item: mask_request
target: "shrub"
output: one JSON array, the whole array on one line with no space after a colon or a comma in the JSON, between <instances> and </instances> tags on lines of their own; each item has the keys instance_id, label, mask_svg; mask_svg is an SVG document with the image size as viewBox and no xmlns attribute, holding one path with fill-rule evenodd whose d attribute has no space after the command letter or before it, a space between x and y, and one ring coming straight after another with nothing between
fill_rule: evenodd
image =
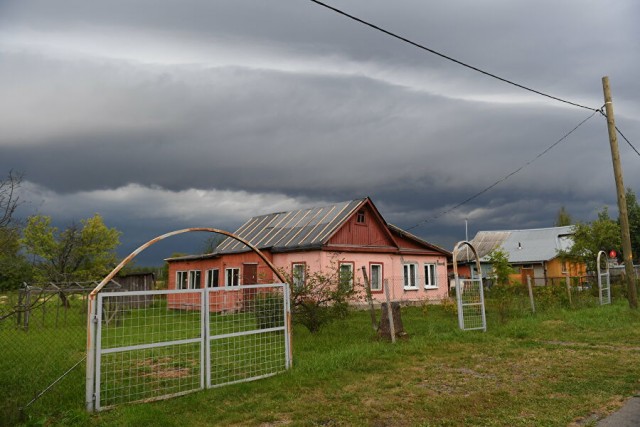
<instances>
[{"instance_id":1,"label":"shrub","mask_svg":"<svg viewBox=\"0 0 640 427\"><path fill-rule=\"evenodd\" d=\"M302 277L295 277L291 274L283 272L291 288L291 303L293 320L303 325L312 333L318 332L323 326L336 319L343 319L348 315L350 307L348 302L360 298L363 287L360 283L356 283L353 277L341 277L339 268L335 267L328 272L317 272L311 273L307 267Z\"/></svg>"}]
</instances>

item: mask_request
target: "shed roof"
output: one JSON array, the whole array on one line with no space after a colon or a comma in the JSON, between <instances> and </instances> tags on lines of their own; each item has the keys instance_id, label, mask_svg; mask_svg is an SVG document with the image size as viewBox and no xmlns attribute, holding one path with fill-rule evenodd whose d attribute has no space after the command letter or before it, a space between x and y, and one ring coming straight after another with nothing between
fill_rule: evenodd
<instances>
[{"instance_id":1,"label":"shed roof","mask_svg":"<svg viewBox=\"0 0 640 427\"><path fill-rule=\"evenodd\" d=\"M476 248L481 261L487 261L490 252L500 247L508 254L509 262L514 263L523 263L548 261L556 257L559 250L569 250L572 245L573 226L565 226L534 229L494 231L479 231L470 243ZM467 252L462 248L457 258L459 262L469 261L474 259L472 252L467 260Z\"/></svg>"}]
</instances>

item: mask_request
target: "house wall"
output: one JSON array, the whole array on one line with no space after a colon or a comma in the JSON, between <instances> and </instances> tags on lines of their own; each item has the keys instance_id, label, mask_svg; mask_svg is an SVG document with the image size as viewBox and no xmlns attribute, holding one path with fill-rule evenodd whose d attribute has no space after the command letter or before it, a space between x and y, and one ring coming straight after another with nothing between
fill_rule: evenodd
<instances>
[{"instance_id":1,"label":"house wall","mask_svg":"<svg viewBox=\"0 0 640 427\"><path fill-rule=\"evenodd\" d=\"M310 273L321 271L328 275L335 274L340 263L349 263L353 265L355 283L364 284L362 266L366 267L367 275L370 275L370 265L374 263L382 265L383 288L371 293L375 302L385 302L384 286L388 286L390 297L393 301L415 302L427 299L437 301L448 296L448 290L446 257L437 255L405 255L382 253L334 252L317 250L270 254L265 254L276 267L291 275L293 263L305 263ZM252 253L226 255L219 258L185 261L174 261L169 263L168 289L176 289L177 271L186 271L197 270L201 272L200 288L205 286L206 271L215 268L219 269L219 286L225 286L225 268L239 268L241 278L246 263L258 263L258 283L274 283L274 275L258 256ZM231 311L240 309L247 295L241 289L225 293L223 302L223 293L210 293L212 311ZM187 294L173 294L167 296L168 307L175 309L193 308L192 296ZM417 286L413 288L404 288L404 263L415 263L417 274ZM424 285L425 273L425 264L435 264L437 287L426 289ZM364 301L364 293L355 302Z\"/></svg>"},{"instance_id":2,"label":"house wall","mask_svg":"<svg viewBox=\"0 0 640 427\"><path fill-rule=\"evenodd\" d=\"M298 252L274 254L274 264L280 268L284 268L287 273L291 275L293 263L305 263L310 273L321 271L328 275L334 274L338 269L340 263L349 263L353 265L355 283L364 284L364 278L361 267L366 266L367 275L370 275L370 265L373 263L382 265L382 276L389 287L390 299L397 301L421 301L426 299L435 300L440 300L448 295L448 291L446 257L435 255L403 255L383 253L334 252L330 251L307 251L305 252ZM414 289L405 289L404 282L404 263L415 263L417 267L417 276L418 286ZM436 268L436 280L437 288L424 289L424 264L434 264ZM373 299L378 302L385 302L384 283L383 288L379 291L372 292ZM359 297L364 300L364 294Z\"/></svg>"},{"instance_id":3,"label":"house wall","mask_svg":"<svg viewBox=\"0 0 640 427\"><path fill-rule=\"evenodd\" d=\"M206 271L212 269L219 269L219 287L226 286L226 268L239 268L239 284L256 284L254 283L243 283L244 270L247 264L257 264L257 283L274 283L274 275L270 268L264 263L255 252L237 254L230 254L223 257L207 259L169 262L168 281L168 289L176 289L177 271L200 271L200 283L198 288L206 287ZM231 291L210 293L210 308L211 312L234 311L241 309L245 300L255 294L245 290L238 289ZM188 294L167 294L168 309L196 309L193 304L193 296ZM263 253L269 260L273 262L269 253Z\"/></svg>"}]
</instances>

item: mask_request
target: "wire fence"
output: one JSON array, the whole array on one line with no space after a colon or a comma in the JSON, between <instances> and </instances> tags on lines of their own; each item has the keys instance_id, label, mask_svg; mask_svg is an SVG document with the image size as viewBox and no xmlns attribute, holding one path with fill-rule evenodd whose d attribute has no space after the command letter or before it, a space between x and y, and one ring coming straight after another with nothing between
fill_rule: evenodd
<instances>
[{"instance_id":1,"label":"wire fence","mask_svg":"<svg viewBox=\"0 0 640 427\"><path fill-rule=\"evenodd\" d=\"M567 277L541 278L532 277L527 284L515 283L510 283L506 285L499 285L490 280L484 280L486 308L487 315L504 323L511 318L523 316L554 309L577 309L602 305L597 275L593 275ZM618 275L611 277L610 287L608 293L611 299L627 299L626 283L623 276Z\"/></svg>"},{"instance_id":2,"label":"wire fence","mask_svg":"<svg viewBox=\"0 0 640 427\"><path fill-rule=\"evenodd\" d=\"M69 401L83 402L84 363L86 342L86 306L83 294L37 293L31 294L27 306L24 292L16 291L0 294L0 396L0 424L13 425L22 420L28 414L28 410L62 405L66 406ZM55 383L55 392L44 392Z\"/></svg>"}]
</instances>

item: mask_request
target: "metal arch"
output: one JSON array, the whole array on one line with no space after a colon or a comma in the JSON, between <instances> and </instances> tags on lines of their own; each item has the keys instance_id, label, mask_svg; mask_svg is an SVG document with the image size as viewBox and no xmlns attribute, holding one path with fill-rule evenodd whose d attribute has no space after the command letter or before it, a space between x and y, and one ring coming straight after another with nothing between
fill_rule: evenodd
<instances>
[{"instance_id":1,"label":"metal arch","mask_svg":"<svg viewBox=\"0 0 640 427\"><path fill-rule=\"evenodd\" d=\"M262 253L258 248L246 240L232 233L220 229L203 227L196 227L192 228L178 230L161 235L149 241L142 245L121 261L119 265L112 270L88 296L91 300L120 270L140 253L152 245L168 237L185 233L190 232L202 231L216 233L225 235L241 242L254 251L267 265L276 275L281 282L285 283L286 281L276 268Z\"/></svg>"},{"instance_id":2,"label":"metal arch","mask_svg":"<svg viewBox=\"0 0 640 427\"><path fill-rule=\"evenodd\" d=\"M458 250L461 246L465 245L469 247L472 251L474 255L476 264L476 268L478 272L479 278L482 279L482 275L481 266L477 252L474 246L470 242L466 241L460 241L454 246L453 253L453 259L454 275L457 279L458 275L457 262L457 256Z\"/></svg>"},{"instance_id":3,"label":"metal arch","mask_svg":"<svg viewBox=\"0 0 640 427\"><path fill-rule=\"evenodd\" d=\"M597 271L598 279L599 297L600 305L609 304L611 303L611 295L610 278L609 263L607 259L607 254L602 250L598 252L597 259ZM603 277L606 277L607 293L606 298L606 302L603 298L603 285L602 281ZM602 258L603 254L605 258L606 272L602 273Z\"/></svg>"},{"instance_id":4,"label":"metal arch","mask_svg":"<svg viewBox=\"0 0 640 427\"><path fill-rule=\"evenodd\" d=\"M287 283L285 279L272 263L268 260L260 250L248 241L232 233L220 229L205 227L196 227L173 231L159 236L147 242L136 249L119 263L91 292L88 296L87 337L86 390L86 409L91 412L95 409L94 395L93 394L95 378L95 332L97 319L96 316L96 296L104 286L110 282L117 273L140 253L152 245L166 238L184 233L200 231L216 233L225 235L239 241L244 244L256 253L275 274L282 283ZM291 329L291 319L289 315L286 321L289 336ZM289 345L289 355L292 356L292 349Z\"/></svg>"}]
</instances>

